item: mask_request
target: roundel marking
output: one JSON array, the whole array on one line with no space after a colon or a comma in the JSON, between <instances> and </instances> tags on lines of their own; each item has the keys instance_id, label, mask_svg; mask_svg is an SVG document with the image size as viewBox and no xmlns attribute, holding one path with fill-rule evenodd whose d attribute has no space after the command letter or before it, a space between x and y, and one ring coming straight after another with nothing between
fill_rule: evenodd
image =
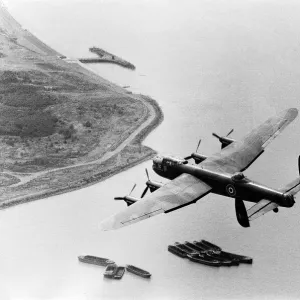
<instances>
[{"instance_id":1,"label":"roundel marking","mask_svg":"<svg viewBox=\"0 0 300 300\"><path fill-rule=\"evenodd\" d=\"M236 191L233 185L229 184L226 186L226 189L227 193L231 196L235 196L236 195Z\"/></svg>"}]
</instances>

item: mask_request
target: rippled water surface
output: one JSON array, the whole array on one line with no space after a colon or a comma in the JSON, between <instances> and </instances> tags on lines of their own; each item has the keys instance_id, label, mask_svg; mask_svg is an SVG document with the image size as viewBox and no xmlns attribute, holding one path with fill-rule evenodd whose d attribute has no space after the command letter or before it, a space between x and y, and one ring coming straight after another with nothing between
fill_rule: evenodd
<instances>
[{"instance_id":1,"label":"rippled water surface","mask_svg":"<svg viewBox=\"0 0 300 300\"><path fill-rule=\"evenodd\" d=\"M281 209L278 214L271 213L253 222L251 228L243 229L236 221L233 200L211 194L192 205L167 215L162 215L116 231L101 232L98 228L100 221L125 207L124 203L114 202L112 197L127 194L135 182L138 186L132 195L139 196L143 189L146 178L144 168L148 168L153 179L159 179L151 170L151 162L149 161L98 184L81 190L4 210L0 217L1 254L0 259L0 299L254 299L300 299L299 208L297 204L291 209ZM165 115L165 121L145 140L145 144L159 151L183 157L194 151L200 137L202 141L199 152L209 155L219 150L219 143L210 135L214 131L222 135L234 128L233 138L240 138L255 126L277 112L290 107L299 107L300 85L300 64L299 3L295 1L246 0L242 1L120 1L32 1L11 0L5 1L11 13L22 25L61 53L71 57L89 56L88 47L99 46L132 62L138 68L134 72L111 65L94 65L90 67L100 75L120 85L130 85L132 91L151 95L161 106ZM279 187L297 177L297 157L300 151L300 123L297 119L269 147L265 154L245 172L247 176L271 187ZM194 264L168 253L167 245L176 241L195 240L205 238L218 244L224 249L254 257L253 265L217 269ZM151 280L146 280L127 274L119 281L104 280L102 268L78 263L77 255L88 254L108 257L120 264L135 264L153 273Z\"/></svg>"}]
</instances>

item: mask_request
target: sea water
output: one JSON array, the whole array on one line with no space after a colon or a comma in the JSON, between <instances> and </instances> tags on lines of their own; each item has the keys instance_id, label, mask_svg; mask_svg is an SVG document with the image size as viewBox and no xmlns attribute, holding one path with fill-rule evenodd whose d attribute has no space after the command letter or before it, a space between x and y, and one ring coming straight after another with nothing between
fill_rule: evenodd
<instances>
[{"instance_id":1,"label":"sea water","mask_svg":"<svg viewBox=\"0 0 300 300\"><path fill-rule=\"evenodd\" d=\"M151 169L151 160L98 184L73 192L18 206L2 211L0 215L1 254L0 259L0 299L92 299L296 299L300 298L299 283L300 277L299 204L290 209L280 209L278 214L270 213L252 222L249 229L242 228L236 221L233 199L210 194L191 206L114 231L102 232L97 228L101 220L125 208L125 203L114 201L112 197L126 195L137 182L137 186L132 195L140 197L146 180L145 167L153 180L160 180ZM194 151L201 137L200 153L209 155L221 149L219 142L211 136L212 131L222 135L235 128L231 137L238 139L275 113L290 107L299 107L300 85L299 63L300 41L298 12L300 5L297 1L238 0L226 1L148 1L144 0L58 1L9 0L5 2L13 16L26 28L52 47L68 57L90 56L88 47L97 46L136 64L136 71L127 70L115 65L88 65L98 74L120 85L130 85L129 90L149 95L158 101L164 112L164 122L145 139L144 144L162 153L184 157ZM300 123L297 119L269 146L267 150L245 173L250 178L274 188L283 186L298 175L297 158L300 148ZM198 240L203 238L220 245L223 249L253 257L254 265L214 268L196 264L175 256L166 250L171 243ZM76 257L84 253L111 258L120 264L133 264L154 274L149 281L127 273L120 282L103 279L103 268L79 263Z\"/></svg>"}]
</instances>

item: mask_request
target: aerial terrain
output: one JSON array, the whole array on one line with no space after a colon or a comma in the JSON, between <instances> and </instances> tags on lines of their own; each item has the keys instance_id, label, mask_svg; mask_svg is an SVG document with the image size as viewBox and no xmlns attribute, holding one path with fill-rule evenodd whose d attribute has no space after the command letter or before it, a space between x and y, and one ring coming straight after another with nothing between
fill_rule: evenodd
<instances>
[{"instance_id":1,"label":"aerial terrain","mask_svg":"<svg viewBox=\"0 0 300 300\"><path fill-rule=\"evenodd\" d=\"M197 203L115 231L99 231L99 224L108 217L127 208L125 201L114 201L114 197L124 197L137 184L130 196L140 198L147 180L146 167L152 181L166 182L152 170L152 161L148 160L98 183L69 192L1 210L0 225L1 245L0 270L0 299L67 299L71 300L126 299L189 299L299 299L300 268L299 263L299 195L292 209L281 208L278 213L271 212L256 220L246 229L237 224L234 199L212 194L202 198ZM157 1L117 0L113 1L55 0L4 0L10 13L23 27L57 51L52 59L65 66L73 58L90 57L89 48L95 46L121 57L136 66L136 72L111 64L88 64L90 68L104 78L121 86L130 86L130 91L152 96L164 110L164 120L142 143L162 154L183 158L196 151L200 139L198 154L210 156L220 151L220 142L211 134L225 135L234 129L230 138L240 141L246 134L276 114L291 107L299 109L300 81L299 63L299 4L294 1L263 0L229 1ZM300 146L300 118L296 118L267 148L265 152L244 172L247 177L275 189L283 187L299 175L297 162ZM169 252L167 247L177 242L198 241L202 238L216 244L226 251L252 257L253 264L220 268L213 268L182 259ZM92 255L109 258L121 265L131 264L151 272L151 280L144 280L128 273L119 281L109 281L103 278L104 267L83 264L77 260L79 255ZM2 172L23 179L23 183L36 175L43 179L45 184L52 182L53 190L49 186L49 193L60 187L69 188L65 177L77 176L81 167L65 167L41 170L42 173L8 171ZM130 99L132 95L97 76L97 83L102 82ZM34 186L19 190L21 199L25 193L34 194ZM57 186L52 178L61 173ZM6 203L9 199L8 189L12 189L12 185L7 188ZM54 175L47 180L48 171ZM87 179L93 177L84 171ZM92 74L81 67L82 72ZM102 160L112 154L108 152ZM61 59L56 56L68 56Z\"/></svg>"},{"instance_id":2,"label":"aerial terrain","mask_svg":"<svg viewBox=\"0 0 300 300\"><path fill-rule=\"evenodd\" d=\"M156 102L148 97L132 93L100 77L84 67L79 61L70 59L50 48L25 29L14 19L0 2L0 105L1 109L0 128L1 165L0 174L0 207L4 208L13 205L76 189L104 179L111 175L152 157L155 153L151 148L140 145L143 139L162 119L162 113Z\"/></svg>"}]
</instances>

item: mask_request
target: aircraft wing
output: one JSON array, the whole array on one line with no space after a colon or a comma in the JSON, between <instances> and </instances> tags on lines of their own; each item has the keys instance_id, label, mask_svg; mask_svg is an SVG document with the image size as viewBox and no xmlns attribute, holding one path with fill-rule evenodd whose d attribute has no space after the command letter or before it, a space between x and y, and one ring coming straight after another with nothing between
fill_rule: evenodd
<instances>
[{"instance_id":1,"label":"aircraft wing","mask_svg":"<svg viewBox=\"0 0 300 300\"><path fill-rule=\"evenodd\" d=\"M257 203L248 210L247 211L249 221L252 221L257 218L274 209L278 207L278 204L275 203L265 199L263 199Z\"/></svg>"},{"instance_id":2,"label":"aircraft wing","mask_svg":"<svg viewBox=\"0 0 300 300\"><path fill-rule=\"evenodd\" d=\"M286 128L298 115L298 110L295 108L291 108L281 112L277 115L268 119L268 120L252 131L241 140L233 142L221 151L208 158L199 165L202 167L214 171L229 173L233 174L233 173L245 170L264 152L264 148Z\"/></svg>"},{"instance_id":3,"label":"aircraft wing","mask_svg":"<svg viewBox=\"0 0 300 300\"><path fill-rule=\"evenodd\" d=\"M213 189L209 185L197 178L189 174L184 173L166 184L154 192L148 195L119 213L103 221L100 225L102 230L108 230L115 229L135 223L151 217L161 213L167 213L171 211L196 202L196 201L209 193Z\"/></svg>"},{"instance_id":4,"label":"aircraft wing","mask_svg":"<svg viewBox=\"0 0 300 300\"><path fill-rule=\"evenodd\" d=\"M251 221L278 207L278 205L274 202L269 201L269 200L264 199L253 205L248 211L247 209L247 213L249 220L250 221ZM300 190L300 178L298 177L284 187L280 189L281 192L286 193L293 195L297 194Z\"/></svg>"}]
</instances>

